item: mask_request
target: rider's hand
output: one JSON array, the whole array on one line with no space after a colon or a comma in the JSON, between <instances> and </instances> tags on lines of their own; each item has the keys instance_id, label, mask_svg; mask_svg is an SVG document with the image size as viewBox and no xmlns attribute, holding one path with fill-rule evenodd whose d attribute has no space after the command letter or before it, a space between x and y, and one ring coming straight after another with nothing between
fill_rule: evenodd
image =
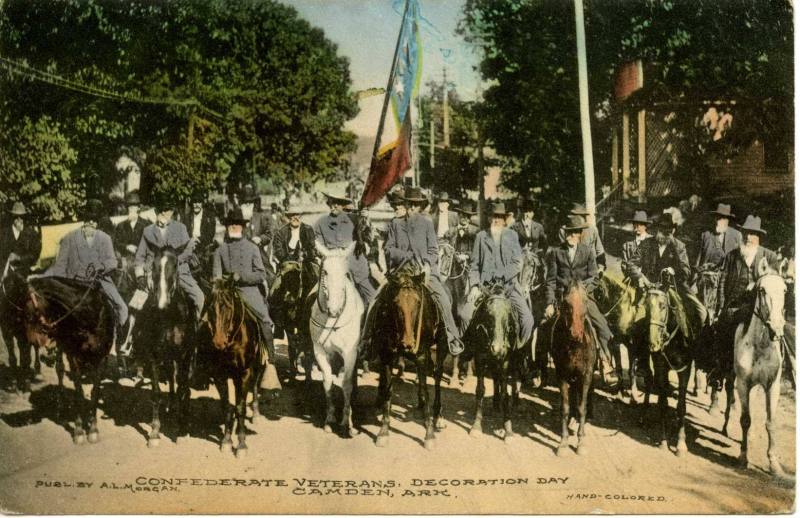
<instances>
[{"instance_id":1,"label":"rider's hand","mask_svg":"<svg viewBox=\"0 0 800 518\"><path fill-rule=\"evenodd\" d=\"M662 270L662 272L672 276L676 275L675 274L675 272L673 268L671 267L667 267Z\"/></svg>"},{"instance_id":2,"label":"rider's hand","mask_svg":"<svg viewBox=\"0 0 800 518\"><path fill-rule=\"evenodd\" d=\"M134 254L137 252L137 248L135 245L131 244L130 244L126 246L126 249L129 253Z\"/></svg>"},{"instance_id":3,"label":"rider's hand","mask_svg":"<svg viewBox=\"0 0 800 518\"><path fill-rule=\"evenodd\" d=\"M235 282L239 282L241 278L241 277L238 272L234 272L232 277L234 281Z\"/></svg>"},{"instance_id":4,"label":"rider's hand","mask_svg":"<svg viewBox=\"0 0 800 518\"><path fill-rule=\"evenodd\" d=\"M606 268L605 264L597 264L598 273L599 272L604 272Z\"/></svg>"},{"instance_id":5,"label":"rider's hand","mask_svg":"<svg viewBox=\"0 0 800 518\"><path fill-rule=\"evenodd\" d=\"M548 319L552 317L555 313L555 307L553 304L549 304L545 309L544 315L546 319Z\"/></svg>"},{"instance_id":6,"label":"rider's hand","mask_svg":"<svg viewBox=\"0 0 800 518\"><path fill-rule=\"evenodd\" d=\"M467 301L471 304L475 304L480 295L480 290L477 286L473 286L470 291L468 295Z\"/></svg>"},{"instance_id":7,"label":"rider's hand","mask_svg":"<svg viewBox=\"0 0 800 518\"><path fill-rule=\"evenodd\" d=\"M640 288L645 288L649 287L650 284L649 281L643 276L639 278L638 284Z\"/></svg>"},{"instance_id":8,"label":"rider's hand","mask_svg":"<svg viewBox=\"0 0 800 518\"><path fill-rule=\"evenodd\" d=\"M465 261L469 259L469 255L465 253L458 253L457 256L458 259L462 261Z\"/></svg>"},{"instance_id":9,"label":"rider's hand","mask_svg":"<svg viewBox=\"0 0 800 518\"><path fill-rule=\"evenodd\" d=\"M251 240L252 240L252 242L258 245L261 243L261 238L258 236L253 236Z\"/></svg>"},{"instance_id":10,"label":"rider's hand","mask_svg":"<svg viewBox=\"0 0 800 518\"><path fill-rule=\"evenodd\" d=\"M140 276L136 278L136 283L137 289L144 291L148 290L147 289L147 285L146 280L144 276Z\"/></svg>"}]
</instances>

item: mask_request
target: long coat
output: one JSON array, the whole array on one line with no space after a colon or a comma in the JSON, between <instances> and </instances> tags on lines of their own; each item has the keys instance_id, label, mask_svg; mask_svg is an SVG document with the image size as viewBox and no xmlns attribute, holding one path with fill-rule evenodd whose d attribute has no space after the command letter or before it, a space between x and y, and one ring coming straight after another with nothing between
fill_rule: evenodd
<instances>
[{"instance_id":1,"label":"long coat","mask_svg":"<svg viewBox=\"0 0 800 518\"><path fill-rule=\"evenodd\" d=\"M742 234L737 230L729 227L724 234L722 246L719 242L715 233L711 231L707 231L702 234L700 240L700 249L695 266L698 268L707 263L711 263L717 266L721 266L726 256L732 251L736 250L742 242Z\"/></svg>"},{"instance_id":2,"label":"long coat","mask_svg":"<svg viewBox=\"0 0 800 518\"><path fill-rule=\"evenodd\" d=\"M327 250L341 248L347 248L354 240L354 230L355 226L353 220L347 213L341 213L335 216L330 214L320 217L313 226L315 241L315 245ZM374 288L370 291L371 285L369 278L370 274L368 261L364 255L357 257L352 253L348 260L350 271L362 297L366 300L374 296Z\"/></svg>"},{"instance_id":3,"label":"long coat","mask_svg":"<svg viewBox=\"0 0 800 518\"><path fill-rule=\"evenodd\" d=\"M659 254L659 247L657 239L647 239L641 244L633 261L635 268L633 272L634 280L638 280L642 274L652 283L659 283L661 270L671 266L675 272L675 279L677 286L685 292L690 292L689 281L691 272L685 245L674 237L668 237L663 254Z\"/></svg>"},{"instance_id":4,"label":"long coat","mask_svg":"<svg viewBox=\"0 0 800 518\"><path fill-rule=\"evenodd\" d=\"M639 250L644 243L644 241L652 238L651 234L646 234L644 238L637 244L636 238L624 243L622 250L622 271L625 276L632 278L638 278L637 275L638 271L636 265L634 264L634 260L637 255Z\"/></svg>"},{"instance_id":5,"label":"long coat","mask_svg":"<svg viewBox=\"0 0 800 518\"><path fill-rule=\"evenodd\" d=\"M413 259L430 266L431 275L438 277L438 240L431 220L419 213L401 218L395 218L389 223L387 237L384 247L387 267L393 269L400 265L403 261Z\"/></svg>"},{"instance_id":6,"label":"long coat","mask_svg":"<svg viewBox=\"0 0 800 518\"><path fill-rule=\"evenodd\" d=\"M532 250L538 252L547 248L547 237L543 226L541 223L534 221L531 222L530 232L527 231L523 220L514 222L512 229L519 235L520 246L524 248L528 244Z\"/></svg>"},{"instance_id":7,"label":"long coat","mask_svg":"<svg viewBox=\"0 0 800 518\"><path fill-rule=\"evenodd\" d=\"M570 282L574 279L582 283L587 292L592 292L598 281L598 272L595 254L593 249L582 243L577 244L573 262L569 260L568 244L564 243L558 247L553 247L547 255L548 268L546 282L547 304L557 304Z\"/></svg>"},{"instance_id":8,"label":"long coat","mask_svg":"<svg viewBox=\"0 0 800 518\"><path fill-rule=\"evenodd\" d=\"M0 230L0 276L4 270L10 254L13 253L20 257L19 268L26 273L38 261L42 246L41 236L38 231L26 224L20 233L18 238L15 238L11 225L7 225Z\"/></svg>"},{"instance_id":9,"label":"long coat","mask_svg":"<svg viewBox=\"0 0 800 518\"><path fill-rule=\"evenodd\" d=\"M275 234L273 240L273 253L279 264L288 260L298 260L298 253L301 248L304 255L304 261L313 260L317 255L316 249L314 243L315 238L313 228L305 223L301 223L299 229L299 247L293 250L289 248L289 243L291 239L291 232L292 228L290 224L283 225Z\"/></svg>"},{"instance_id":10,"label":"long coat","mask_svg":"<svg viewBox=\"0 0 800 518\"><path fill-rule=\"evenodd\" d=\"M144 230L150 223L139 216L132 229L130 221L125 220L117 224L114 231L113 240L113 244L116 251L123 257L128 253L126 249L127 245L132 245L138 248Z\"/></svg>"},{"instance_id":11,"label":"long coat","mask_svg":"<svg viewBox=\"0 0 800 518\"><path fill-rule=\"evenodd\" d=\"M479 231L478 226L470 224L465 228L457 227L454 233L453 240L453 245L457 253L465 253L472 257L475 239Z\"/></svg>"},{"instance_id":12,"label":"long coat","mask_svg":"<svg viewBox=\"0 0 800 518\"><path fill-rule=\"evenodd\" d=\"M258 246L246 239L239 239L233 240L227 239L215 250L213 262L213 279L221 279L223 274L236 273L240 276L238 289L247 305L254 311L261 322L270 322L269 314L262 288L266 280L266 272Z\"/></svg>"},{"instance_id":13,"label":"long coat","mask_svg":"<svg viewBox=\"0 0 800 518\"><path fill-rule=\"evenodd\" d=\"M500 235L499 247L494 241L490 232L485 230L478 233L475 239L469 275L470 286L478 286L496 279L501 279L507 284L511 283L519 274L522 268L522 252L517 233L510 229L504 228Z\"/></svg>"},{"instance_id":14,"label":"long coat","mask_svg":"<svg viewBox=\"0 0 800 518\"><path fill-rule=\"evenodd\" d=\"M117 267L117 261L114 251L111 238L104 232L96 229L91 247L84 236L82 229L76 229L65 235L61 240L57 257L54 263L48 271L48 275L80 280L89 280L92 270L96 271L100 270L109 273Z\"/></svg>"},{"instance_id":15,"label":"long coat","mask_svg":"<svg viewBox=\"0 0 800 518\"><path fill-rule=\"evenodd\" d=\"M250 220L245 227L244 232L244 236L251 240L256 236L260 238L259 248L262 248L268 245L271 241L273 233L272 225L272 221L268 213L261 211L254 211Z\"/></svg>"},{"instance_id":16,"label":"long coat","mask_svg":"<svg viewBox=\"0 0 800 518\"><path fill-rule=\"evenodd\" d=\"M194 246L188 246L190 240L185 224L173 220L168 223L163 238L157 224L150 224L144 229L135 258L136 275L140 276L151 269L156 253L168 247L172 249L178 253L178 274L190 274L188 261L193 252Z\"/></svg>"},{"instance_id":17,"label":"long coat","mask_svg":"<svg viewBox=\"0 0 800 518\"><path fill-rule=\"evenodd\" d=\"M748 267L739 248L733 250L726 255L722 267L722 272L718 288L718 308L736 308L741 305L748 291L748 285L758 279L757 267L761 259L765 257L770 266L776 269L779 258L774 252L759 245L755 254L752 265Z\"/></svg>"}]
</instances>

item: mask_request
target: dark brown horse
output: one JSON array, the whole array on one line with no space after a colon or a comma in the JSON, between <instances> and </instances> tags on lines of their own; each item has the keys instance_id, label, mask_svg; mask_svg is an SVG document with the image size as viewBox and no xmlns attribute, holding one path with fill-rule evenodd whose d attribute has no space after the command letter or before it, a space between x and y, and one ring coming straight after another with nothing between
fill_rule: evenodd
<instances>
[{"instance_id":1,"label":"dark brown horse","mask_svg":"<svg viewBox=\"0 0 800 518\"><path fill-rule=\"evenodd\" d=\"M597 355L594 336L589 327L586 310L587 294L581 282L573 281L568 287L560 304L552 327L551 352L555 364L557 381L561 396L561 422L562 426L561 441L556 452L560 457L568 452L569 430L568 425L571 416L575 415L579 424L577 433L578 439L577 452L580 456L586 452L585 439L585 425L587 417L591 410L593 391L593 373L597 359Z\"/></svg>"},{"instance_id":2,"label":"dark brown horse","mask_svg":"<svg viewBox=\"0 0 800 518\"><path fill-rule=\"evenodd\" d=\"M29 392L31 381L34 375L40 372L40 366L38 348L33 346L26 338L24 322L25 318L24 307L20 305L19 301L25 298L27 290L25 279L17 272L13 266L9 266L0 284L0 333L8 351L9 361L13 377L13 386L9 387L12 391L14 387L21 392ZM34 370L31 369L32 350L34 353L35 359Z\"/></svg>"},{"instance_id":3,"label":"dark brown horse","mask_svg":"<svg viewBox=\"0 0 800 518\"><path fill-rule=\"evenodd\" d=\"M56 368L59 384L57 409L60 415L64 373L63 355L66 355L70 368L70 373L75 389L74 409L76 413L72 435L74 444L95 443L99 440L96 412L99 398L102 367L114 341L114 313L99 284L55 277L34 277L29 280L23 298L15 298L15 304L23 308L25 329L27 340L34 345L51 349L56 348ZM83 385L85 375L89 376L92 387L90 406L86 407ZM88 437L83 424L88 425Z\"/></svg>"},{"instance_id":4,"label":"dark brown horse","mask_svg":"<svg viewBox=\"0 0 800 518\"><path fill-rule=\"evenodd\" d=\"M191 362L196 349L194 315L190 300L178 286L178 262L176 253L168 248L154 258L152 276L152 289L139 315L139 322L134 331L134 343L138 354L150 368L152 384L152 414L151 429L148 435L148 447L154 447L160 445L160 409L162 402L160 382L165 376L169 386L168 411L175 411L178 436L187 434L190 393L189 379Z\"/></svg>"},{"instance_id":5,"label":"dark brown horse","mask_svg":"<svg viewBox=\"0 0 800 518\"><path fill-rule=\"evenodd\" d=\"M222 452L233 450L232 437L235 417L238 442L234 452L238 458L247 454L245 418L246 414L246 403L248 394L255 391L263 371L266 350L260 345L259 321L250 313L232 278L225 277L214 282L212 293L200 332L200 356L207 365L220 397L220 402L224 418L224 434L220 444ZM228 379L233 381L235 396L235 405L229 404ZM258 414L258 401L254 393L253 411L254 417Z\"/></svg>"},{"instance_id":6,"label":"dark brown horse","mask_svg":"<svg viewBox=\"0 0 800 518\"><path fill-rule=\"evenodd\" d=\"M494 381L494 408L498 411L502 406L504 431L504 441L509 442L514 435L511 422L512 400L515 405L518 400L518 381L521 381L523 363L528 352L523 344L519 343L518 336L517 321L512 304L504 293L504 286L500 284L485 289L476 304L477 308L464 337L468 349L474 351L475 371L477 379L475 415L470 434L474 435L482 432L484 385L484 373L488 370ZM511 387L511 395L507 394L509 383Z\"/></svg>"},{"instance_id":7,"label":"dark brown horse","mask_svg":"<svg viewBox=\"0 0 800 518\"><path fill-rule=\"evenodd\" d=\"M373 348L379 358L381 366L378 394L378 406L383 406L383 422L375 444L382 447L387 445L389 436L393 377L392 370L400 356L415 363L417 373L419 408L424 411L426 432L424 443L427 450L435 447L435 430L443 428L441 420L441 382L444 359L448 352L446 333L438 308L430 292L424 285L424 274L415 274L402 266L398 271L389 276L389 282L383 289L388 290L386 306L376 321L382 323L380 331L373 340ZM432 367L435 384L435 392L432 410L429 400L427 386L427 375ZM434 344L436 348L435 359L433 355Z\"/></svg>"}]
</instances>

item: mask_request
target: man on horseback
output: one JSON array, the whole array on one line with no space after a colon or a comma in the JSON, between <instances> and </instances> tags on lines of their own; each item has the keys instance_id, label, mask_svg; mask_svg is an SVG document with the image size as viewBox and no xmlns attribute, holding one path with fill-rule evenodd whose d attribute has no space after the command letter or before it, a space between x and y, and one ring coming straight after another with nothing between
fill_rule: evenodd
<instances>
[{"instance_id":1,"label":"man on horseback","mask_svg":"<svg viewBox=\"0 0 800 518\"><path fill-rule=\"evenodd\" d=\"M403 202L406 209L406 216L393 219L389 224L387 238L384 246L387 266L390 271L409 261L414 261L423 267L427 274L427 286L436 302L447 331L449 347L452 355L456 355L463 351L463 346L460 341L460 334L454 320L450 298L439 276L438 267L438 242L432 221L420 213L428 201L419 187L407 187L403 196ZM380 308L385 302L381 297L388 291L382 290L377 296L373 306L369 310L364 329L362 344L367 347L375 331L374 316L380 313Z\"/></svg>"},{"instance_id":2,"label":"man on horseback","mask_svg":"<svg viewBox=\"0 0 800 518\"><path fill-rule=\"evenodd\" d=\"M533 220L536 208L534 200L526 198L522 202L521 206L522 216L522 220L515 223L511 228L516 231L519 237L520 246L523 248L528 248L541 256L547 245L547 239L543 224Z\"/></svg>"},{"instance_id":3,"label":"man on horseback","mask_svg":"<svg viewBox=\"0 0 800 518\"><path fill-rule=\"evenodd\" d=\"M241 209L235 208L226 215L223 222L227 230L226 238L214 253L213 264L213 280L221 279L225 274L231 274L243 299L254 315L260 326L261 341L265 345L270 363L275 364L275 355L272 330L272 323L265 298L266 294L262 292L266 279L266 271L258 247L249 240L243 238L243 231L247 222L242 213ZM261 384L267 380L265 376Z\"/></svg>"},{"instance_id":4,"label":"man on horseback","mask_svg":"<svg viewBox=\"0 0 800 518\"><path fill-rule=\"evenodd\" d=\"M96 227L102 216L97 209L98 203L87 203L78 214L83 222L82 228L71 231L62 238L55 262L46 272L46 276L60 277L84 281L97 281L110 302L115 314L118 340L126 336L128 319L128 307L110 278L110 274L117 268L117 261L110 236Z\"/></svg>"},{"instance_id":5,"label":"man on horseback","mask_svg":"<svg viewBox=\"0 0 800 518\"><path fill-rule=\"evenodd\" d=\"M569 216L578 216L585 224L581 234L580 242L588 246L594 252L596 264L600 269L605 269L605 252L597 228L594 223L589 221L590 214L583 204L578 203L574 203ZM564 243L566 238L566 228L562 227L559 232L560 243Z\"/></svg>"},{"instance_id":6,"label":"man on horseback","mask_svg":"<svg viewBox=\"0 0 800 518\"><path fill-rule=\"evenodd\" d=\"M598 272L594 249L582 242L582 236L588 226L583 217L573 214L568 217L568 222L564 225L565 241L558 248L553 248L547 256L548 263L546 283L547 289L547 306L545 310L545 318L549 320L555 313L555 305L566 292L571 281L575 280L581 282L588 295L594 289L598 281ZM611 356L609 350L609 345L612 335L605 317L593 300L589 297L586 308L588 317L597 334L598 344L607 364L611 364Z\"/></svg>"},{"instance_id":7,"label":"man on horseback","mask_svg":"<svg viewBox=\"0 0 800 518\"><path fill-rule=\"evenodd\" d=\"M138 248L143 233L149 222L140 217L140 199L137 191L126 194L125 201L128 213L127 219L121 222L115 227L113 243L119 259L125 260L125 262L132 262Z\"/></svg>"},{"instance_id":8,"label":"man on horseback","mask_svg":"<svg viewBox=\"0 0 800 518\"><path fill-rule=\"evenodd\" d=\"M632 223L634 232L634 239L628 241L623 244L622 257L622 271L626 278L633 278L636 271L635 269L634 260L638 252L644 241L652 237L648 232L650 221L645 211L635 211L633 218L629 221ZM645 280L641 278L639 280L640 287L643 287Z\"/></svg>"},{"instance_id":9,"label":"man on horseback","mask_svg":"<svg viewBox=\"0 0 800 518\"><path fill-rule=\"evenodd\" d=\"M474 305L481 294L480 286L498 280L504 284L505 293L514 308L519 324L519 339L522 344L527 343L533 333L534 319L525 294L519 284L519 277L522 266L522 252L517 233L506 227L506 219L508 212L503 203L498 202L493 205L491 227L487 230L480 231L475 238L469 275L470 285L469 301Z\"/></svg>"},{"instance_id":10,"label":"man on horseback","mask_svg":"<svg viewBox=\"0 0 800 518\"><path fill-rule=\"evenodd\" d=\"M742 234L737 230L729 226L731 220L735 219L735 215L731 211L730 205L720 203L715 211L710 212L715 215L716 222L715 229L706 231L701 236L700 250L695 265L695 269L699 269L709 263L715 267L720 268L726 256L733 251L737 250L742 243Z\"/></svg>"},{"instance_id":11,"label":"man on horseback","mask_svg":"<svg viewBox=\"0 0 800 518\"><path fill-rule=\"evenodd\" d=\"M4 226L0 232L0 267L2 271L0 278L4 278L10 268L14 268L24 277L28 275L32 267L37 261L41 251L42 245L41 235L35 228L25 224L28 213L24 205L20 202L15 202L9 213L11 217L11 224Z\"/></svg>"},{"instance_id":12,"label":"man on horseback","mask_svg":"<svg viewBox=\"0 0 800 518\"><path fill-rule=\"evenodd\" d=\"M451 200L447 192L441 192L437 198L437 209L432 214L432 218L434 225L434 229L439 243L450 242L453 234L458 224L458 216L454 212L450 210L450 204Z\"/></svg>"},{"instance_id":13,"label":"man on horseback","mask_svg":"<svg viewBox=\"0 0 800 518\"><path fill-rule=\"evenodd\" d=\"M656 222L656 238L643 241L632 262L631 271L632 276L639 286L645 288L661 283L662 272L669 274L674 284L670 286L663 286L662 289L670 295L670 301L678 307L678 319L683 335L692 340L696 340L701 328L707 317L707 312L704 306L691 291L689 284L690 268L685 245L674 237L675 226L670 214L661 214Z\"/></svg>"},{"instance_id":14,"label":"man on horseback","mask_svg":"<svg viewBox=\"0 0 800 518\"><path fill-rule=\"evenodd\" d=\"M330 195L326 193L327 201L331 213L318 219L313 227L315 238L315 245L318 251L323 255L338 249L345 250L354 240L354 233L355 225L350 217L344 210L347 205L351 204L351 200ZM370 270L366 255L351 255L349 259L350 273L366 308L375 296L376 291L370 280Z\"/></svg>"},{"instance_id":15,"label":"man on horseback","mask_svg":"<svg viewBox=\"0 0 800 518\"><path fill-rule=\"evenodd\" d=\"M462 259L469 261L474 247L474 241L479 231L478 227L470 221L477 213L473 200L465 199L454 209L459 215L459 220L458 225L455 229L453 239L453 244L456 254L461 256Z\"/></svg>"},{"instance_id":16,"label":"man on horseback","mask_svg":"<svg viewBox=\"0 0 800 518\"><path fill-rule=\"evenodd\" d=\"M178 286L189 298L193 304L196 318L195 325L199 322L205 300L205 296L197 282L192 275L189 266L189 260L193 253L198 241L189 237L186 227L183 223L173 220L174 209L171 203L162 198L156 201L157 221L144 229L135 257L135 273L137 280L137 288L143 291L147 291L148 285L145 273L151 270L155 258L163 250L169 248L175 251L178 255Z\"/></svg>"}]
</instances>

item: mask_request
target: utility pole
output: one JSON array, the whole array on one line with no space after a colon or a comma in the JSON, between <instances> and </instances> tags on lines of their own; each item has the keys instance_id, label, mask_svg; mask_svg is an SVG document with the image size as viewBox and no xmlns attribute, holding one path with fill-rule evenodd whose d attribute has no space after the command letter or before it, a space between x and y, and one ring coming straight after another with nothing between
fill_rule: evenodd
<instances>
[{"instance_id":1,"label":"utility pole","mask_svg":"<svg viewBox=\"0 0 800 518\"><path fill-rule=\"evenodd\" d=\"M585 182L585 195L586 209L593 216L595 212L595 193L594 170L591 135L588 89L587 61L586 50L584 19L583 0L574 0L576 31L579 85L580 110Z\"/></svg>"},{"instance_id":2,"label":"utility pole","mask_svg":"<svg viewBox=\"0 0 800 518\"><path fill-rule=\"evenodd\" d=\"M449 103L448 86L446 72L446 67L443 67L443 119L444 147L449 149L450 143L449 118Z\"/></svg>"},{"instance_id":3,"label":"utility pole","mask_svg":"<svg viewBox=\"0 0 800 518\"><path fill-rule=\"evenodd\" d=\"M480 128L480 123L476 121L475 137L478 148L477 162L478 176L478 202L477 204L479 229L484 229L486 224L485 209L485 179L484 156L484 147L485 143L483 134ZM480 102L482 97L482 86L479 78L476 94L476 104ZM473 119L477 121L477 116Z\"/></svg>"},{"instance_id":4,"label":"utility pole","mask_svg":"<svg viewBox=\"0 0 800 518\"><path fill-rule=\"evenodd\" d=\"M430 168L433 170L435 167L435 123L433 115L433 111L432 110L429 118L430 122L429 121L430 127Z\"/></svg>"}]
</instances>

